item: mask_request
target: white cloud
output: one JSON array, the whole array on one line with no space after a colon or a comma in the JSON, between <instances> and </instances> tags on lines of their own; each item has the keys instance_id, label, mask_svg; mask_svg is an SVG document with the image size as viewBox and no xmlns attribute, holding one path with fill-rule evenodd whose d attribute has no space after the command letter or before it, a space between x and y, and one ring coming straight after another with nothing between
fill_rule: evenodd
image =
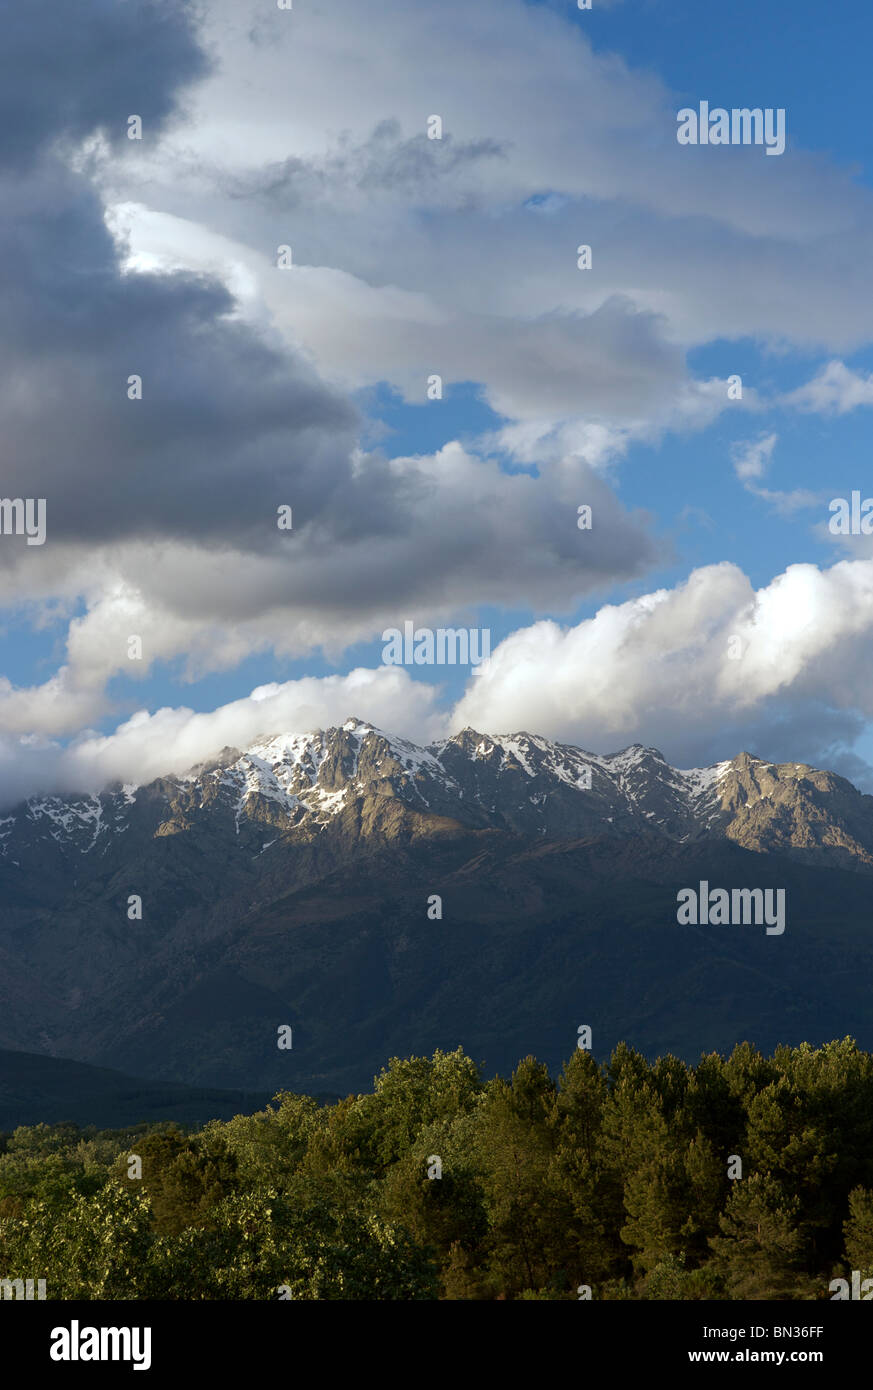
<instances>
[{"instance_id":1,"label":"white cloud","mask_svg":"<svg viewBox=\"0 0 873 1390\"><path fill-rule=\"evenodd\" d=\"M765 475L771 463L778 437L777 433L769 433L751 441L745 441L732 447L732 451L735 473L747 491L767 502L775 511L784 516L790 516L800 510L823 504L822 495L807 489L795 489L788 492L763 488L757 483Z\"/></svg>"},{"instance_id":2,"label":"white cloud","mask_svg":"<svg viewBox=\"0 0 873 1390\"><path fill-rule=\"evenodd\" d=\"M737 476L743 482L761 478L769 466L778 437L774 432L752 441L748 441L734 447L733 453L734 465Z\"/></svg>"},{"instance_id":3,"label":"white cloud","mask_svg":"<svg viewBox=\"0 0 873 1390\"><path fill-rule=\"evenodd\" d=\"M38 789L94 789L114 778L138 782L206 760L226 745L242 747L264 733L298 731L340 723L352 713L394 733L425 743L468 725L488 733L527 731L606 752L636 741L658 746L678 766L704 765L746 749L771 757L848 766L847 750L873 715L873 560L851 560L822 571L810 564L793 565L757 592L739 568L728 563L701 568L673 590L661 589L619 605L605 605L591 618L567 629L548 619L516 631L499 643L451 712L440 709L438 687L413 680L405 670L387 666L269 685L206 714L179 707L137 713L107 736L86 732L65 749L44 739L4 737L0 743L0 764L7 800Z\"/></svg>"},{"instance_id":4,"label":"white cloud","mask_svg":"<svg viewBox=\"0 0 873 1390\"><path fill-rule=\"evenodd\" d=\"M803 411L819 413L825 415L841 415L863 406L873 406L873 375L854 371L838 360L831 360L808 383L782 398L782 404Z\"/></svg>"},{"instance_id":5,"label":"white cloud","mask_svg":"<svg viewBox=\"0 0 873 1390\"><path fill-rule=\"evenodd\" d=\"M767 756L797 756L798 740L820 754L838 740L858 734L857 717L873 715L873 561L844 561L823 572L810 564L793 565L757 593L739 567L728 563L700 568L674 590L660 590L619 605L604 607L592 618L566 630L551 620L514 632L497 647L487 668L472 682L451 716L454 727L468 724L491 733L527 730L603 751L637 741L658 745L681 766L727 757L750 745Z\"/></svg>"},{"instance_id":6,"label":"white cloud","mask_svg":"<svg viewBox=\"0 0 873 1390\"><path fill-rule=\"evenodd\" d=\"M183 680L231 669L250 655L269 652L296 659L320 651L336 662L349 645L378 639L384 628L411 620L427 626L468 615L478 603L569 612L584 595L644 571L657 554L643 513L627 513L606 484L581 458L569 456L542 466L538 476L505 473L496 462L451 443L436 453L373 463L363 454L357 459L354 485L360 503L344 498L333 508L332 525L300 508L285 544L277 548L275 516L265 511L262 543L199 545L181 538L96 545L46 544L38 570L28 547L9 552L0 573L0 602L11 606L26 591L36 612L60 595L68 605L79 598L85 611L69 619L64 670L42 686L22 690L0 685L0 732L64 735L108 712L105 684L120 673L136 682L160 663L184 658ZM578 506L591 505L596 525L583 535L577 527ZM141 638L141 659L130 660L129 638ZM347 513L338 532L335 526L339 505Z\"/></svg>"}]
</instances>

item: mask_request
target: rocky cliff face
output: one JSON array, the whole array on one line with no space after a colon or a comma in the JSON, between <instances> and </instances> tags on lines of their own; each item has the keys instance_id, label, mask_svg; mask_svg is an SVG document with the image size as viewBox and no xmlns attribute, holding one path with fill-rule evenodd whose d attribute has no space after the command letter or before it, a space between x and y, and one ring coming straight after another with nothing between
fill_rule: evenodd
<instances>
[{"instance_id":1,"label":"rocky cliff face","mask_svg":"<svg viewBox=\"0 0 873 1390\"><path fill-rule=\"evenodd\" d=\"M801 764L776 764L765 762L744 752L724 767L718 786L720 811L712 827L746 849L764 853L780 853L812 864L821 862L869 871L873 864L873 818L873 797L862 794L842 777Z\"/></svg>"}]
</instances>

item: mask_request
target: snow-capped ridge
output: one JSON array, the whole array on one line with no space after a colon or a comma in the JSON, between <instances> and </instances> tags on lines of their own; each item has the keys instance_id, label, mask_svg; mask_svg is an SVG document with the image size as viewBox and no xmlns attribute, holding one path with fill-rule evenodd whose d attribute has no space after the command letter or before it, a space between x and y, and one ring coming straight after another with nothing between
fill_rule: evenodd
<instances>
[{"instance_id":1,"label":"snow-capped ridge","mask_svg":"<svg viewBox=\"0 0 873 1390\"><path fill-rule=\"evenodd\" d=\"M0 821L0 858L17 864L24 844L54 845L61 853L111 855L114 842L131 828L147 835L187 834L197 825L219 834L229 832L234 843L257 854L297 836L311 839L334 827L341 835L361 838L372 834L429 833L415 818L420 815L473 830L489 829L561 839L658 832L681 844L711 834L730 835L730 825L749 808L780 805L795 796L804 823L820 822L831 813L821 797L850 796L872 804L846 782L801 764L772 764L747 753L704 767L680 769L669 764L659 749L636 742L610 753L598 753L524 731L488 735L469 727L424 746L351 715L339 725L302 732L266 730L242 750L229 746L183 773L156 779L146 786L117 782L99 795L35 797ZM748 827L750 838L762 834L758 825ZM814 815L805 809L816 796Z\"/></svg>"}]
</instances>

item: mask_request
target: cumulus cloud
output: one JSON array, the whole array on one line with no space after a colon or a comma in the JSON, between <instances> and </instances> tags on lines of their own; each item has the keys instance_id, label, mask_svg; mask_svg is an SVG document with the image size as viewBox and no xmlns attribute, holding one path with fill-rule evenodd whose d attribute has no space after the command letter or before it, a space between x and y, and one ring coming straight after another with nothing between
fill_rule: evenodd
<instances>
[{"instance_id":1,"label":"cumulus cloud","mask_svg":"<svg viewBox=\"0 0 873 1390\"><path fill-rule=\"evenodd\" d=\"M498 645L449 716L438 709L436 689L389 667L268 686L205 715L183 708L138 713L110 735L85 734L66 748L29 737L3 740L6 784L12 789L96 787L113 777L140 781L209 757L225 744L243 746L265 731L294 731L339 722L353 712L393 732L424 741L467 725L492 733L524 729L605 752L637 740L658 745L673 762L688 767L731 756L744 747L769 757L797 758L800 740L806 759L848 768L848 747L873 713L873 560L853 560L822 570L810 564L793 565L757 592L738 567L728 563L701 568L673 590L662 589L622 604L604 606L591 618L567 629L548 619L513 633ZM39 697L47 703L70 692L48 685ZM3 688L0 701L8 716L12 693Z\"/></svg>"},{"instance_id":2,"label":"cumulus cloud","mask_svg":"<svg viewBox=\"0 0 873 1390\"><path fill-rule=\"evenodd\" d=\"M209 70L206 53L194 30L192 5L164 0L142 0L136 5L119 4L114 0L87 0L83 5L57 7L48 14L36 6L7 7L3 19L3 43L0 49L0 165L22 171L39 153L56 146L68 147L99 129L109 143L126 137L128 114L138 114L147 126L156 130L176 111L180 89Z\"/></svg>"},{"instance_id":3,"label":"cumulus cloud","mask_svg":"<svg viewBox=\"0 0 873 1390\"><path fill-rule=\"evenodd\" d=\"M352 453L358 419L346 399L323 383L309 364L232 316L233 301L223 285L190 275L123 275L96 193L52 159L23 174L1 179L0 252L7 270L0 296L0 411L4 440L4 488L14 494L46 497L50 541L106 542L124 536L182 536L205 541L277 547L276 509L293 484L296 502L307 518L336 517L339 529L349 518L342 504L354 489ZM369 489L354 501L358 515L381 515L390 504L386 471L373 468ZM128 399L128 377L142 378L142 401Z\"/></svg>"},{"instance_id":4,"label":"cumulus cloud","mask_svg":"<svg viewBox=\"0 0 873 1390\"><path fill-rule=\"evenodd\" d=\"M57 593L81 597L86 611L69 619L64 675L35 690L0 690L0 730L21 731L28 718L33 732L65 734L86 710L93 721L106 712L105 683L120 672L136 681L158 662L184 657L186 679L230 668L254 653L271 651L282 657L300 657L319 649L336 661L346 646L374 638L409 619L429 626L448 614L468 613L471 601L568 611L579 595L644 570L657 554L643 515L627 513L604 482L585 462L571 457L539 477L507 472L453 443L434 454L370 463L366 456L356 460L350 491L361 499L356 517L347 498L329 522L297 515L292 532L278 532L273 517L261 521L262 544L194 544L183 538L106 544L93 551L76 543L45 545L46 559L36 570L33 551L20 543L0 569L0 600L12 605L21 592L48 600ZM368 515L368 486L381 476L387 504L384 514ZM592 507L593 528L583 533L577 527L579 505ZM127 644L133 635L141 639L141 659L130 661Z\"/></svg>"},{"instance_id":5,"label":"cumulus cloud","mask_svg":"<svg viewBox=\"0 0 873 1390\"><path fill-rule=\"evenodd\" d=\"M0 764L8 801L38 789L97 789L113 778L138 782L209 759L225 745L243 747L265 733L299 731L338 723L352 713L394 733L425 743L469 725L487 734L525 730L605 753L637 741L659 747L676 766L706 765L746 749L769 758L818 762L869 784L871 770L850 750L873 711L873 561L853 560L822 570L810 564L793 565L757 592L739 568L728 563L701 568L673 590L661 589L622 604L603 606L595 616L567 629L548 619L513 633L497 646L450 714L440 708L437 687L413 680L403 668L387 667L269 685L206 714L179 707L138 713L108 735L85 733L63 748L47 739L5 737L0 744Z\"/></svg>"},{"instance_id":6,"label":"cumulus cloud","mask_svg":"<svg viewBox=\"0 0 873 1390\"><path fill-rule=\"evenodd\" d=\"M793 565L757 592L738 566L728 563L700 568L674 590L661 589L623 604L602 607L595 616L567 629L547 620L520 630L501 642L453 711L452 724L493 732L526 730L603 751L638 741L656 745L679 766L697 765L732 756L745 747L764 756L796 758L800 741L811 759L833 760L835 750L854 739L873 708L873 561L844 561L824 571L810 564Z\"/></svg>"}]
</instances>

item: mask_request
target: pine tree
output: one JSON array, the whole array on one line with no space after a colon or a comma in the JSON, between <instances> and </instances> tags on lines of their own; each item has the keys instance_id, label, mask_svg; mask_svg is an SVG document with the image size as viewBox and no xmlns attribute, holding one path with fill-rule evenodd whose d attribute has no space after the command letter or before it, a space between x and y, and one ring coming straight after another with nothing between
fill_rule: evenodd
<instances>
[{"instance_id":1,"label":"pine tree","mask_svg":"<svg viewBox=\"0 0 873 1390\"><path fill-rule=\"evenodd\" d=\"M860 1272L862 1279L873 1276L873 1191L856 1187L849 1195L849 1216L844 1227L846 1258L850 1268Z\"/></svg>"},{"instance_id":2,"label":"pine tree","mask_svg":"<svg viewBox=\"0 0 873 1390\"><path fill-rule=\"evenodd\" d=\"M711 1240L717 1271L722 1275L730 1297L736 1299L782 1299L801 1296L809 1288L802 1271L804 1244L797 1222L798 1203L786 1195L778 1182L769 1175L755 1173L735 1182L719 1224L723 1233Z\"/></svg>"}]
</instances>

